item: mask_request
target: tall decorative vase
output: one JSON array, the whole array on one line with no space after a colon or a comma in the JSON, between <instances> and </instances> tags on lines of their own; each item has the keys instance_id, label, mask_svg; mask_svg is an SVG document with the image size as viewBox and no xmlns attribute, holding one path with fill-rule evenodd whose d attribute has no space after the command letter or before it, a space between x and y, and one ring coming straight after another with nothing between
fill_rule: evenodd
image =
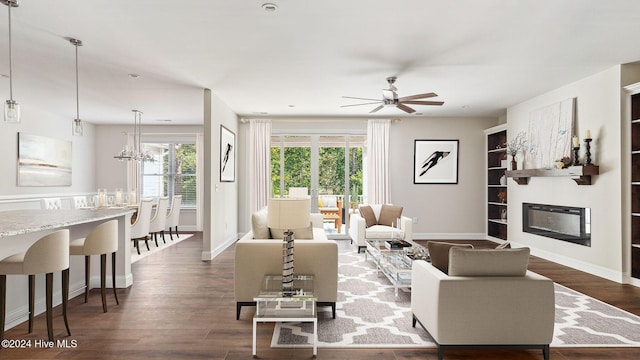
<instances>
[{"instance_id":1,"label":"tall decorative vase","mask_svg":"<svg viewBox=\"0 0 640 360\"><path fill-rule=\"evenodd\" d=\"M511 170L517 170L517 164L516 157L514 156L512 156L511 165Z\"/></svg>"}]
</instances>

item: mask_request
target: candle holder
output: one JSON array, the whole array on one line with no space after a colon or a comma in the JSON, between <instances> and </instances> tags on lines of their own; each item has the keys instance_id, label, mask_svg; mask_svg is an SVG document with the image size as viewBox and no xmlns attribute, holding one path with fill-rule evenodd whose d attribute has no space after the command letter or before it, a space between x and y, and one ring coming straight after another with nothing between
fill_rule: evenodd
<instances>
[{"instance_id":1,"label":"candle holder","mask_svg":"<svg viewBox=\"0 0 640 360\"><path fill-rule=\"evenodd\" d=\"M593 166L592 162L591 164L591 160L590 143L593 141L591 140L593 139L589 138L584 139L584 140L586 147L586 151L585 153L586 157L586 161L585 165L588 166Z\"/></svg>"},{"instance_id":2,"label":"candle holder","mask_svg":"<svg viewBox=\"0 0 640 360\"><path fill-rule=\"evenodd\" d=\"M580 165L579 160L579 151L580 147L579 146L575 147L574 145L573 149L574 153L574 160L573 165L576 166Z\"/></svg>"}]
</instances>

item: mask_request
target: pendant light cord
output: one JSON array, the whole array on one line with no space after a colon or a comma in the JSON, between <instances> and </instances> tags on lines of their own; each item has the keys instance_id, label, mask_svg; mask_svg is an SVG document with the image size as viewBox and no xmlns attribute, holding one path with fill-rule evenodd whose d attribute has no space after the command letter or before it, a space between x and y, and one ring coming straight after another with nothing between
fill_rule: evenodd
<instances>
[{"instance_id":1,"label":"pendant light cord","mask_svg":"<svg viewBox=\"0 0 640 360\"><path fill-rule=\"evenodd\" d=\"M12 73L12 45L11 18L11 7L13 6L14 2L13 0L9 0L7 3L8 9L8 21L9 29L8 33L9 37L8 36L9 52L9 71L10 93L10 99L13 103L12 88L12 82L13 78Z\"/></svg>"},{"instance_id":2,"label":"pendant light cord","mask_svg":"<svg viewBox=\"0 0 640 360\"><path fill-rule=\"evenodd\" d=\"M74 41L75 49L75 57L76 69L75 67L76 73L76 102L77 114L76 119L78 120L80 119L79 114L79 90L78 69L78 50L79 40Z\"/></svg>"}]
</instances>

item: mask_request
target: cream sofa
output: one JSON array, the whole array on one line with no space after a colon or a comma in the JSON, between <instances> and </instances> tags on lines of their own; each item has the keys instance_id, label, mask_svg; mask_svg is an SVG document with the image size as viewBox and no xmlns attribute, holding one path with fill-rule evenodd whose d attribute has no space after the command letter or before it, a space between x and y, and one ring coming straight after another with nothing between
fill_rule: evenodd
<instances>
[{"instance_id":1,"label":"cream sofa","mask_svg":"<svg viewBox=\"0 0 640 360\"><path fill-rule=\"evenodd\" d=\"M549 359L549 344L553 338L555 297L553 282L549 279L526 269L530 249L481 250L464 248L452 248L449 253L449 276L428 262L419 260L413 262L411 304L413 315L413 327L418 321L438 344L438 359L443 359L443 351L447 348L499 347L516 348L537 348L543 351L544 359Z\"/></svg>"},{"instance_id":2,"label":"cream sofa","mask_svg":"<svg viewBox=\"0 0 640 360\"><path fill-rule=\"evenodd\" d=\"M254 239L254 230L252 230L235 243L234 285L236 304L236 318L239 319L241 306L255 306L254 298L258 293L265 275L282 274L282 238L271 239L267 238ZM313 239L301 239L294 229L295 269L295 274L314 275L314 281L318 306L331 306L333 318L335 318L335 306L337 299L338 265L338 247L336 242L327 238L322 227L322 214L311 214ZM266 233L261 230L262 236ZM255 223L252 228L256 229Z\"/></svg>"},{"instance_id":3,"label":"cream sofa","mask_svg":"<svg viewBox=\"0 0 640 360\"><path fill-rule=\"evenodd\" d=\"M367 222L359 212L350 214L349 225L349 233L352 244L354 241L358 249L358 253L366 247L366 240L375 239L401 239L407 241L412 241L412 219L405 216L400 216L400 227L396 225L396 219L393 219L394 227L378 223L380 222L383 205L377 204L370 205L376 222L367 227Z\"/></svg>"}]
</instances>

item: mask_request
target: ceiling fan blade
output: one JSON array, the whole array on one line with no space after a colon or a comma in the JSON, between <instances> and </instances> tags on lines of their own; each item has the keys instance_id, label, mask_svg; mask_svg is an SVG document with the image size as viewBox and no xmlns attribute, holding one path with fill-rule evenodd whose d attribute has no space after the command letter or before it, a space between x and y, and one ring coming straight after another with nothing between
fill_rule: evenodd
<instances>
[{"instance_id":1,"label":"ceiling fan blade","mask_svg":"<svg viewBox=\"0 0 640 360\"><path fill-rule=\"evenodd\" d=\"M438 95L432 92L430 93L418 94L404 97L397 99L402 102L412 100L428 98L437 96Z\"/></svg>"},{"instance_id":2,"label":"ceiling fan blade","mask_svg":"<svg viewBox=\"0 0 640 360\"><path fill-rule=\"evenodd\" d=\"M384 107L384 105L379 105L379 106L370 111L369 113L373 113L378 111Z\"/></svg>"},{"instance_id":3,"label":"ceiling fan blade","mask_svg":"<svg viewBox=\"0 0 640 360\"><path fill-rule=\"evenodd\" d=\"M423 105L442 105L445 103L442 101L401 101L400 103L404 104Z\"/></svg>"},{"instance_id":4,"label":"ceiling fan blade","mask_svg":"<svg viewBox=\"0 0 640 360\"><path fill-rule=\"evenodd\" d=\"M415 111L415 110L401 103L399 103L395 106L400 109L408 113L414 113Z\"/></svg>"},{"instance_id":5,"label":"ceiling fan blade","mask_svg":"<svg viewBox=\"0 0 640 360\"><path fill-rule=\"evenodd\" d=\"M357 106L366 105L377 104L381 102L382 101L376 101L374 102L364 103L356 104L342 105L339 107L348 107Z\"/></svg>"},{"instance_id":6,"label":"ceiling fan blade","mask_svg":"<svg viewBox=\"0 0 640 360\"><path fill-rule=\"evenodd\" d=\"M363 100L378 101L378 102L382 100L378 99L364 98L358 97L342 96L342 98L352 99Z\"/></svg>"}]
</instances>

